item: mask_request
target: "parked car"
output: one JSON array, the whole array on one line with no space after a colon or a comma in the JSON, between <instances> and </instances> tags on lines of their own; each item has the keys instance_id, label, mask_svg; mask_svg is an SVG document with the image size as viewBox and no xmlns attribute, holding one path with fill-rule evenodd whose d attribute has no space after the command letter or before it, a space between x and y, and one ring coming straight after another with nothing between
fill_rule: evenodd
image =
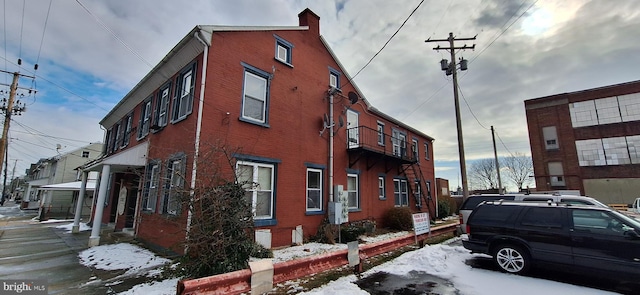
<instances>
[{"instance_id":1,"label":"parked car","mask_svg":"<svg viewBox=\"0 0 640 295\"><path fill-rule=\"evenodd\" d=\"M492 256L496 264L502 271L518 274L526 273L532 265L562 265L592 273L608 274L622 281L636 283L640 282L640 221L626 216L608 207L550 203L503 201L482 202L472 213L467 222L467 237L462 240L463 246L474 253L484 253Z\"/></svg>"},{"instance_id":2,"label":"parked car","mask_svg":"<svg viewBox=\"0 0 640 295\"><path fill-rule=\"evenodd\" d=\"M602 207L608 207L608 206L593 198L585 196L550 194L481 194L477 195L470 195L463 203L459 210L459 225L457 228L457 234L462 234L466 233L466 223L469 216L475 207L476 208L482 201L505 200L509 200L531 202L547 202L549 201L557 203L577 204L590 205Z\"/></svg>"}]
</instances>

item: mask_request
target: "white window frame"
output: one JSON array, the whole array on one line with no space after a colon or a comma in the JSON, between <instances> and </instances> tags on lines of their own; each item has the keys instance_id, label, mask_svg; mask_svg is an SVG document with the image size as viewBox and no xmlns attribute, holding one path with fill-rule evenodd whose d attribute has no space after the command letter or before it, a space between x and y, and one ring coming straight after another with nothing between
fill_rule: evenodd
<instances>
[{"instance_id":1,"label":"white window frame","mask_svg":"<svg viewBox=\"0 0 640 295\"><path fill-rule=\"evenodd\" d=\"M125 147L129 144L132 127L132 120L133 114L129 113L124 121L125 123L123 138L121 147Z\"/></svg>"},{"instance_id":2,"label":"white window frame","mask_svg":"<svg viewBox=\"0 0 640 295\"><path fill-rule=\"evenodd\" d=\"M240 166L249 167L252 169L252 184L245 184L244 188L246 192L251 194L251 199L252 211L255 220L270 219L274 219L274 212L275 196L274 192L275 180L275 165L269 164L246 161L238 161L236 164L236 175L240 176L242 167ZM268 192L270 196L270 201L269 214L257 216L257 209L258 195L259 191L263 193ZM264 188L260 189L259 184L259 174L258 169L261 167L271 169L270 182L270 189L266 190Z\"/></svg>"},{"instance_id":3,"label":"white window frame","mask_svg":"<svg viewBox=\"0 0 640 295\"><path fill-rule=\"evenodd\" d=\"M163 127L167 125L169 120L168 121L169 115L169 104L171 92L171 86L167 85L166 87L160 89L159 94L158 92L157 109L158 109L156 117L157 119L157 124L159 127Z\"/></svg>"},{"instance_id":4,"label":"white window frame","mask_svg":"<svg viewBox=\"0 0 640 295\"><path fill-rule=\"evenodd\" d=\"M187 70L182 71L177 77L176 90L174 94L174 97L172 122L176 122L185 119L192 112L193 106L194 93L195 83L195 64L190 66Z\"/></svg>"},{"instance_id":5,"label":"white window frame","mask_svg":"<svg viewBox=\"0 0 640 295\"><path fill-rule=\"evenodd\" d=\"M550 185L553 186L566 186L566 183L564 179L564 175L562 162L548 162L548 167L550 178Z\"/></svg>"},{"instance_id":6,"label":"white window frame","mask_svg":"<svg viewBox=\"0 0 640 295\"><path fill-rule=\"evenodd\" d=\"M378 185L379 199L383 200L386 199L385 182L385 177L383 176L379 176L378 179Z\"/></svg>"},{"instance_id":7,"label":"white window frame","mask_svg":"<svg viewBox=\"0 0 640 295\"><path fill-rule=\"evenodd\" d=\"M359 192L359 175L355 173L348 173L347 176L347 184L345 188L344 189L344 193L347 195L348 209L359 209L360 207ZM352 182L349 181L349 179L355 179L355 187L349 187L349 186ZM352 204L351 200L353 199L354 200L356 204Z\"/></svg>"},{"instance_id":8,"label":"white window frame","mask_svg":"<svg viewBox=\"0 0 640 295\"><path fill-rule=\"evenodd\" d=\"M150 123L151 119L151 112L152 100L148 99L143 102L143 103L141 107L140 122L139 126L138 139L144 138L149 132Z\"/></svg>"},{"instance_id":9,"label":"white window frame","mask_svg":"<svg viewBox=\"0 0 640 295\"><path fill-rule=\"evenodd\" d=\"M424 143L425 157L426 160L430 160L429 149L429 144L430 143L426 142Z\"/></svg>"},{"instance_id":10,"label":"white window frame","mask_svg":"<svg viewBox=\"0 0 640 295\"><path fill-rule=\"evenodd\" d=\"M275 59L289 66L293 67L292 64L292 58L293 44L292 44L284 39L276 35L274 35L274 36L276 40L275 51Z\"/></svg>"},{"instance_id":11,"label":"white window frame","mask_svg":"<svg viewBox=\"0 0 640 295\"><path fill-rule=\"evenodd\" d=\"M142 211L155 212L157 208L157 202L159 190L159 183L160 163L156 162L150 165L149 180L149 187L146 193L145 203L144 201Z\"/></svg>"},{"instance_id":12,"label":"white window frame","mask_svg":"<svg viewBox=\"0 0 640 295\"><path fill-rule=\"evenodd\" d=\"M377 137L378 145L383 146L385 145L385 139L384 128L385 124L382 122L377 121Z\"/></svg>"},{"instance_id":13,"label":"white window frame","mask_svg":"<svg viewBox=\"0 0 640 295\"><path fill-rule=\"evenodd\" d=\"M262 124L266 125L268 122L269 93L270 83L268 73L260 71L252 67L245 66L243 86L242 106L241 115L241 119L248 122ZM264 88L263 97L255 97L247 93L247 82L250 80L246 77L254 78L259 80L263 82ZM261 118L257 118L247 114L249 105L247 102L247 98L253 100L257 102L261 102L261 108L259 111L261 115ZM254 113L252 109L252 113Z\"/></svg>"},{"instance_id":14,"label":"white window frame","mask_svg":"<svg viewBox=\"0 0 640 295\"><path fill-rule=\"evenodd\" d=\"M544 126L546 127L542 127L542 129L544 144L546 150L554 150L559 149L559 146L557 132L556 126Z\"/></svg>"},{"instance_id":15,"label":"white window frame","mask_svg":"<svg viewBox=\"0 0 640 295\"><path fill-rule=\"evenodd\" d=\"M396 178L394 178L394 205L397 207L407 207L409 204L408 200L408 184L406 179Z\"/></svg>"},{"instance_id":16,"label":"white window frame","mask_svg":"<svg viewBox=\"0 0 640 295\"><path fill-rule=\"evenodd\" d=\"M419 179L415 179L414 182L415 187L414 194L414 198L416 202L416 206L418 207L422 207L422 200L421 183Z\"/></svg>"},{"instance_id":17,"label":"white window frame","mask_svg":"<svg viewBox=\"0 0 640 295\"><path fill-rule=\"evenodd\" d=\"M414 159L415 160L417 161L419 158L419 151L418 140L416 139L412 139L412 151Z\"/></svg>"},{"instance_id":18,"label":"white window frame","mask_svg":"<svg viewBox=\"0 0 640 295\"><path fill-rule=\"evenodd\" d=\"M317 212L322 211L323 207L323 186L324 188L323 179L323 170L314 168L307 168L306 196L306 211L311 212ZM317 173L319 178L318 181L318 188L311 188L309 178L310 173ZM310 207L310 203L311 199L310 196L310 192L318 192L318 198L317 203L315 207Z\"/></svg>"}]
</instances>

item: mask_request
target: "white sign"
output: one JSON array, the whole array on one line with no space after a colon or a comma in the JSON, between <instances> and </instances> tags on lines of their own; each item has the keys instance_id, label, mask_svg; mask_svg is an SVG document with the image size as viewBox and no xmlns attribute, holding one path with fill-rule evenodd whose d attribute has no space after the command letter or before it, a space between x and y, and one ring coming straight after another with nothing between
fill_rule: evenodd
<instances>
[{"instance_id":1,"label":"white sign","mask_svg":"<svg viewBox=\"0 0 640 295\"><path fill-rule=\"evenodd\" d=\"M416 235L418 235L431 232L430 231L430 221L429 214L427 213L415 213L417 214L412 214L413 219L413 223L415 234Z\"/></svg>"},{"instance_id":2,"label":"white sign","mask_svg":"<svg viewBox=\"0 0 640 295\"><path fill-rule=\"evenodd\" d=\"M122 215L124 214L127 196L127 188L123 186L120 190L119 194L118 203L117 207L118 215Z\"/></svg>"}]
</instances>

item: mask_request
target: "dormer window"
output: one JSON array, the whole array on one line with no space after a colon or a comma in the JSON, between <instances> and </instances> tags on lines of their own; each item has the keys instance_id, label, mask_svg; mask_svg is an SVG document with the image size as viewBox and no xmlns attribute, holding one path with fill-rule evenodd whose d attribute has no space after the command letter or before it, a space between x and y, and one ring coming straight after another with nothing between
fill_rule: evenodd
<instances>
[{"instance_id":1,"label":"dormer window","mask_svg":"<svg viewBox=\"0 0 640 295\"><path fill-rule=\"evenodd\" d=\"M340 72L330 67L329 68L329 86L332 87L340 89Z\"/></svg>"}]
</instances>

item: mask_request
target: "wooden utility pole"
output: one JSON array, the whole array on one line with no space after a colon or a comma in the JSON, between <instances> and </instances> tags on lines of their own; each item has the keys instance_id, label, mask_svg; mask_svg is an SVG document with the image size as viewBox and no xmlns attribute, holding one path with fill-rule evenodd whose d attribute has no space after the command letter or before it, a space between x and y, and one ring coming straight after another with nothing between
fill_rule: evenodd
<instances>
[{"instance_id":1,"label":"wooden utility pole","mask_svg":"<svg viewBox=\"0 0 640 295\"><path fill-rule=\"evenodd\" d=\"M448 50L451 55L451 61L449 64L445 58L441 62L441 69L446 72L446 75L453 75L453 81L454 99L457 129L461 176L463 193L463 199L466 200L469 196L467 180L466 168L463 139L458 94L457 69L455 50L475 49L475 44L468 46L467 45L456 47L453 41L476 40L475 36L471 38L454 38L453 33L449 33L449 37L446 39L429 39L424 42L449 42L449 47L442 47L439 45L433 49L437 51L442 50ZM460 65L460 70L467 70L467 61L461 58Z\"/></svg>"},{"instance_id":2,"label":"wooden utility pole","mask_svg":"<svg viewBox=\"0 0 640 295\"><path fill-rule=\"evenodd\" d=\"M499 161L497 153L495 138L495 133L494 128L495 127L491 126L492 136L493 145L495 162L496 169L497 173L498 187L498 192L499 194L503 194L501 178L500 170Z\"/></svg>"},{"instance_id":3,"label":"wooden utility pole","mask_svg":"<svg viewBox=\"0 0 640 295\"><path fill-rule=\"evenodd\" d=\"M4 164L5 158L5 154L7 153L8 141L8 133L12 114L19 114L24 110L24 106L14 106L15 98L17 92L18 86L18 81L21 76L32 78L34 77L23 75L17 72L13 73L13 79L10 88L9 97L5 107L4 103L0 108L2 110L5 112L4 120L2 137L0 140L0 168ZM3 193L5 192L5 188L3 186ZM8 73L10 72L2 71L1 72ZM5 184L6 187L6 180Z\"/></svg>"}]
</instances>

